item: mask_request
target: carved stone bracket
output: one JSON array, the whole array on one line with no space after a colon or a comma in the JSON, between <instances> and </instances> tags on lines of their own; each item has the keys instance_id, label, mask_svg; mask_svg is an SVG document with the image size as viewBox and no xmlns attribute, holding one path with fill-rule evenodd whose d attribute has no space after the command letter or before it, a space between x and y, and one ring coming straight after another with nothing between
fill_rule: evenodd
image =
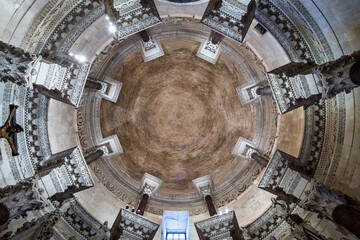
<instances>
[{"instance_id":1,"label":"carved stone bracket","mask_svg":"<svg viewBox=\"0 0 360 240\"><path fill-rule=\"evenodd\" d=\"M258 84L256 83L247 83L236 88L240 101L243 107L250 103L254 101L259 98L259 95L255 93L258 88Z\"/></svg>"},{"instance_id":2,"label":"carved stone bracket","mask_svg":"<svg viewBox=\"0 0 360 240\"><path fill-rule=\"evenodd\" d=\"M160 187L163 181L160 179L147 173L145 173L142 179L140 186L142 193L142 194L146 194L150 196L156 192Z\"/></svg>"},{"instance_id":3,"label":"carved stone bracket","mask_svg":"<svg viewBox=\"0 0 360 240\"><path fill-rule=\"evenodd\" d=\"M221 42L214 44L212 42L212 38L210 37L209 39L205 39L201 44L199 49L197 53L197 56L215 65L219 57L221 50L220 45L221 47Z\"/></svg>"},{"instance_id":4,"label":"carved stone bracket","mask_svg":"<svg viewBox=\"0 0 360 240\"><path fill-rule=\"evenodd\" d=\"M141 53L145 63L146 62L156 59L164 55L164 52L161 45L159 41L157 41L155 37L150 37L148 41L146 42L145 43L142 39L140 40L141 44Z\"/></svg>"},{"instance_id":5,"label":"carved stone bracket","mask_svg":"<svg viewBox=\"0 0 360 240\"><path fill-rule=\"evenodd\" d=\"M205 198L207 195L211 196L211 191L213 190L214 186L212 179L210 175L207 175L193 180L192 181L196 189L201 196Z\"/></svg>"},{"instance_id":6,"label":"carved stone bracket","mask_svg":"<svg viewBox=\"0 0 360 240\"><path fill-rule=\"evenodd\" d=\"M253 153L257 152L257 150L253 143L250 141L241 137L240 136L232 152L233 155L241 157L250 158L251 158L252 153Z\"/></svg>"}]
</instances>

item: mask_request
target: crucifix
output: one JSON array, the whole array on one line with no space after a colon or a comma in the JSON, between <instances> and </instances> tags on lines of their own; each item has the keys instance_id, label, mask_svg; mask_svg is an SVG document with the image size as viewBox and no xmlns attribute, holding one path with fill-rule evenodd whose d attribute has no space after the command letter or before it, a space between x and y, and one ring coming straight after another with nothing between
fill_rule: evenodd
<instances>
[{"instance_id":1,"label":"crucifix","mask_svg":"<svg viewBox=\"0 0 360 240\"><path fill-rule=\"evenodd\" d=\"M19 155L19 154L16 150L15 146L11 137L13 134L18 133L23 131L23 128L19 125L15 123L11 125L10 124L12 119L13 119L15 112L18 107L18 106L10 105L11 111L4 125L0 127L0 138L5 138L8 142L9 143L12 150L12 155L15 156Z\"/></svg>"}]
</instances>

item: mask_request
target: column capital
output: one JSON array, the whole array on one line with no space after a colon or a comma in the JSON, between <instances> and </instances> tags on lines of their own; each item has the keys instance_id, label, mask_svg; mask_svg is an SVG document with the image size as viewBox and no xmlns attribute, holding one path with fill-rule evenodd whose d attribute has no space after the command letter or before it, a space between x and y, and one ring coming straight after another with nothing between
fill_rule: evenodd
<instances>
[{"instance_id":1,"label":"column capital","mask_svg":"<svg viewBox=\"0 0 360 240\"><path fill-rule=\"evenodd\" d=\"M210 175L208 175L195 179L192 181L196 189L201 196L205 198L205 197L209 195L209 196L213 195L211 193L213 189L214 184L213 183L212 179Z\"/></svg>"},{"instance_id":2,"label":"column capital","mask_svg":"<svg viewBox=\"0 0 360 240\"><path fill-rule=\"evenodd\" d=\"M146 194L150 196L156 192L160 187L163 181L160 179L148 173L145 173L142 179L140 191L143 193L141 194Z\"/></svg>"},{"instance_id":3,"label":"column capital","mask_svg":"<svg viewBox=\"0 0 360 240\"><path fill-rule=\"evenodd\" d=\"M330 188L319 182L314 179L311 179L311 184L310 189L304 193L308 196L300 202L299 206L307 210L312 211L318 213L320 217L324 217L330 220L333 220L333 213L335 208L343 204L347 204L344 194L336 190Z\"/></svg>"}]
</instances>

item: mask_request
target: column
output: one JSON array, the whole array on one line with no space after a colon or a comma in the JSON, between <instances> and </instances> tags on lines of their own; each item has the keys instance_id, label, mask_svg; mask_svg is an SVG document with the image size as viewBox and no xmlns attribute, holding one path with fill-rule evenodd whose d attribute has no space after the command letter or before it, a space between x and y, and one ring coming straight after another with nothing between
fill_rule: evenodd
<instances>
[{"instance_id":1,"label":"column","mask_svg":"<svg viewBox=\"0 0 360 240\"><path fill-rule=\"evenodd\" d=\"M148 35L146 30L142 30L144 31L139 32L139 34L141 37L143 41L144 42L148 42L150 39L149 35Z\"/></svg>"},{"instance_id":2,"label":"column","mask_svg":"<svg viewBox=\"0 0 360 240\"><path fill-rule=\"evenodd\" d=\"M40 182L38 178L33 178L31 179L27 179L15 185L11 185L4 188L0 189L0 225L1 223L0 231L6 228L8 223L13 219L24 215L28 211L39 209L49 205L50 201L45 198L44 193L45 189L40 186Z\"/></svg>"},{"instance_id":3,"label":"column","mask_svg":"<svg viewBox=\"0 0 360 240\"><path fill-rule=\"evenodd\" d=\"M193 180L193 183L198 192L204 199L207 205L210 216L213 216L217 214L217 212L214 204L212 199L211 192L213 188L213 184L212 179L210 175L206 175L206 176L201 177Z\"/></svg>"},{"instance_id":4,"label":"column","mask_svg":"<svg viewBox=\"0 0 360 240\"><path fill-rule=\"evenodd\" d=\"M335 97L338 94L342 92L348 93L352 90L360 85L360 62L360 51L356 51L349 55L345 55L336 60L319 65L315 63L307 63L291 62L283 66L268 72L267 77L274 93L275 100L281 112L284 113L301 106L311 106L322 98L323 99L327 99Z\"/></svg>"},{"instance_id":5,"label":"column","mask_svg":"<svg viewBox=\"0 0 360 240\"><path fill-rule=\"evenodd\" d=\"M265 158L261 156L256 152L254 152L251 154L251 158L257 162L259 164L265 167L267 166L268 162L269 161Z\"/></svg>"},{"instance_id":6,"label":"column","mask_svg":"<svg viewBox=\"0 0 360 240\"><path fill-rule=\"evenodd\" d=\"M92 153L89 155L85 157L86 162L88 165L93 162L97 160L104 155L104 151L100 149L96 150L98 151Z\"/></svg>"},{"instance_id":7,"label":"column","mask_svg":"<svg viewBox=\"0 0 360 240\"><path fill-rule=\"evenodd\" d=\"M358 61L351 67L350 72L350 77L352 82L357 85L360 86L360 61Z\"/></svg>"},{"instance_id":8,"label":"column","mask_svg":"<svg viewBox=\"0 0 360 240\"><path fill-rule=\"evenodd\" d=\"M145 30L162 22L157 9L154 0L150 0L144 1L137 0L127 1L123 0L121 1L105 1L105 7L106 14L110 17L112 21L116 23L118 31L116 33L117 37L119 40L139 32L142 34L141 31ZM132 13L136 12L136 14Z\"/></svg>"},{"instance_id":9,"label":"column","mask_svg":"<svg viewBox=\"0 0 360 240\"><path fill-rule=\"evenodd\" d=\"M10 214L9 210L5 205L1 203L0 206L0 226L1 226L8 222L10 218Z\"/></svg>"},{"instance_id":10,"label":"column","mask_svg":"<svg viewBox=\"0 0 360 240\"><path fill-rule=\"evenodd\" d=\"M258 187L282 197L291 197L301 201L297 205L308 211L317 213L320 218L324 217L346 228L351 232L358 237L360 237L360 232L359 228L360 224L360 204L339 191L333 189L301 173L301 169L294 164L297 162L295 158L278 150L277 150L268 164L262 177L259 182Z\"/></svg>"},{"instance_id":11,"label":"column","mask_svg":"<svg viewBox=\"0 0 360 240\"><path fill-rule=\"evenodd\" d=\"M149 195L147 194L143 194L140 202L136 212L137 213L142 216L143 216L145 211L146 207L149 197Z\"/></svg>"},{"instance_id":12,"label":"column","mask_svg":"<svg viewBox=\"0 0 360 240\"><path fill-rule=\"evenodd\" d=\"M94 81L88 79L85 84L85 87L91 89L97 90L101 90L102 88L102 87L101 83Z\"/></svg>"},{"instance_id":13,"label":"column","mask_svg":"<svg viewBox=\"0 0 360 240\"><path fill-rule=\"evenodd\" d=\"M215 32L212 37L211 40L212 44L217 45L220 41L223 36L219 33L217 32Z\"/></svg>"},{"instance_id":14,"label":"column","mask_svg":"<svg viewBox=\"0 0 360 240\"><path fill-rule=\"evenodd\" d=\"M269 87L257 88L256 90L256 94L262 96L266 95L270 95L272 94L271 87L267 86Z\"/></svg>"},{"instance_id":15,"label":"column","mask_svg":"<svg viewBox=\"0 0 360 240\"><path fill-rule=\"evenodd\" d=\"M217 212L212 200L212 197L210 195L206 195L205 198L205 200L207 204L208 209L210 216L213 216L217 214Z\"/></svg>"},{"instance_id":16,"label":"column","mask_svg":"<svg viewBox=\"0 0 360 240\"><path fill-rule=\"evenodd\" d=\"M0 68L0 73L1 81L9 81L14 83L31 89L35 88L48 97L53 98L66 103L71 104L77 107L80 101L83 87L84 87L90 66L88 63L72 62L72 64L62 64L69 61L65 59L67 54L56 52L57 56L44 60L42 55L37 55L31 54L19 48L7 44L0 41L0 56L4 61ZM81 89L81 91L76 91L72 89Z\"/></svg>"},{"instance_id":17,"label":"column","mask_svg":"<svg viewBox=\"0 0 360 240\"><path fill-rule=\"evenodd\" d=\"M15 84L27 87L32 87L31 74L32 76L34 72L30 70L35 70L31 67L40 59L36 56L32 55L20 48L15 47L7 44L1 41L0 42L0 57L2 60L0 67L0 72L1 82L5 82L9 81Z\"/></svg>"},{"instance_id":18,"label":"column","mask_svg":"<svg viewBox=\"0 0 360 240\"><path fill-rule=\"evenodd\" d=\"M140 192L142 193L140 201L136 211L136 213L142 216L143 216L147 205L148 200L151 196L154 193L158 190L162 183L162 180L151 175L147 173L145 173L142 180L141 187L142 191Z\"/></svg>"},{"instance_id":19,"label":"column","mask_svg":"<svg viewBox=\"0 0 360 240\"><path fill-rule=\"evenodd\" d=\"M303 208L309 211L318 213L320 217L324 217L331 220L340 225L344 227L359 238L360 238L360 210L360 204L354 200L350 200L347 196L339 191L330 188L312 178L310 189L308 195L298 204Z\"/></svg>"}]
</instances>

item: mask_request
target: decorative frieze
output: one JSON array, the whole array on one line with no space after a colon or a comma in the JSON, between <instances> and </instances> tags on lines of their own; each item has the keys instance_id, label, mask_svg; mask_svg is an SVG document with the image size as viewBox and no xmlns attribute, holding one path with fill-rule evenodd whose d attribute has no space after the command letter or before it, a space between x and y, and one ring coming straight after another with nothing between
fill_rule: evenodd
<instances>
[{"instance_id":1,"label":"decorative frieze","mask_svg":"<svg viewBox=\"0 0 360 240\"><path fill-rule=\"evenodd\" d=\"M203 24L209 27L213 30L238 42L242 43L253 19L255 15L256 4L254 0L210 0L201 21Z\"/></svg>"}]
</instances>

